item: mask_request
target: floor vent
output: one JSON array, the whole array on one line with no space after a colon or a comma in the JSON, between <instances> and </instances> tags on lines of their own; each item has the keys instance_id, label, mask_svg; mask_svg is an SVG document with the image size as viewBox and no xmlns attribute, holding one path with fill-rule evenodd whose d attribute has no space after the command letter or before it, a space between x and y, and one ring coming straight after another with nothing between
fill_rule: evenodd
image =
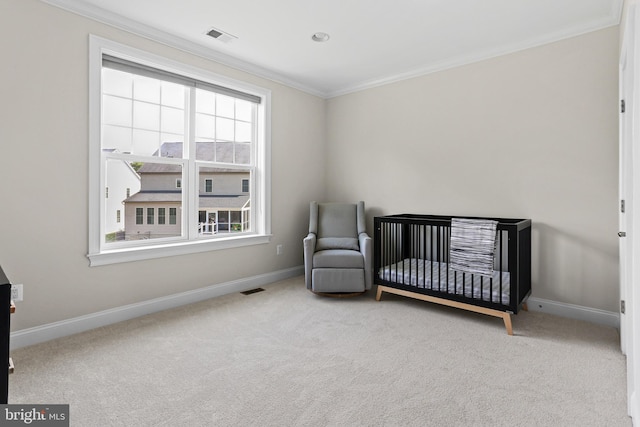
<instances>
[{"instance_id":1,"label":"floor vent","mask_svg":"<svg viewBox=\"0 0 640 427\"><path fill-rule=\"evenodd\" d=\"M255 293L264 291L264 289L262 288L257 288L253 289L241 292L244 295L248 295L253 294Z\"/></svg>"}]
</instances>

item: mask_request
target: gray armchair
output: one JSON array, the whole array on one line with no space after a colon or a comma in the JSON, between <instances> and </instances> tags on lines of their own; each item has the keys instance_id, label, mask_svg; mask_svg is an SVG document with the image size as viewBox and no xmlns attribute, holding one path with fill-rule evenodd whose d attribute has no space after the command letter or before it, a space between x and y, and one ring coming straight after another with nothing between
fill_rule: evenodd
<instances>
[{"instance_id":1,"label":"gray armchair","mask_svg":"<svg viewBox=\"0 0 640 427\"><path fill-rule=\"evenodd\" d=\"M303 241L304 253L305 279L307 289L315 293L333 295L344 295L360 293L372 288L372 241L366 232L365 223L364 202L360 201L356 204L336 203L318 203L314 201L310 203L310 212L309 233Z\"/></svg>"}]
</instances>

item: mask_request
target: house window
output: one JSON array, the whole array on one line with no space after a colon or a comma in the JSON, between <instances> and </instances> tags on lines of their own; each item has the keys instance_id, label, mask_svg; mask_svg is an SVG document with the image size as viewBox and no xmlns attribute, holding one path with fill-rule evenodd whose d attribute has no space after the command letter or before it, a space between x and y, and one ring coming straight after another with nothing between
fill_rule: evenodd
<instances>
[{"instance_id":1,"label":"house window","mask_svg":"<svg viewBox=\"0 0 640 427\"><path fill-rule=\"evenodd\" d=\"M160 225L164 225L166 222L165 214L166 210L165 208L158 208L158 224Z\"/></svg>"},{"instance_id":2,"label":"house window","mask_svg":"<svg viewBox=\"0 0 640 427\"><path fill-rule=\"evenodd\" d=\"M266 90L97 37L91 35L90 74L90 228L89 257L92 265L96 265L265 243L269 241L270 226L269 147L270 143L269 126L270 92ZM229 226L226 234L199 232L198 213L201 209L213 213L222 208L228 210L239 225ZM124 205L124 239L107 239L106 218L115 203ZM197 183L205 175L216 176L216 197L202 193ZM108 186L112 196L127 194L110 206L103 200L107 195ZM213 193L213 178L206 178L204 193ZM240 179L244 195L236 194ZM166 209L170 219L166 225Z\"/></svg>"},{"instance_id":3,"label":"house window","mask_svg":"<svg viewBox=\"0 0 640 427\"><path fill-rule=\"evenodd\" d=\"M116 223L120 223L121 221L121 210L118 209L116 212Z\"/></svg>"},{"instance_id":4,"label":"house window","mask_svg":"<svg viewBox=\"0 0 640 427\"><path fill-rule=\"evenodd\" d=\"M108 198L109 196L109 187L106 187L105 190L105 198Z\"/></svg>"}]
</instances>

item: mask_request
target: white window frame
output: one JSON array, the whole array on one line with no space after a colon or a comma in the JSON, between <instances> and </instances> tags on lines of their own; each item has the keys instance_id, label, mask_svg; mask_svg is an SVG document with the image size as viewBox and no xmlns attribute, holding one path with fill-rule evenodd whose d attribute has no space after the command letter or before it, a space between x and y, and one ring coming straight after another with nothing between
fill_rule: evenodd
<instances>
[{"instance_id":1,"label":"white window frame","mask_svg":"<svg viewBox=\"0 0 640 427\"><path fill-rule=\"evenodd\" d=\"M90 34L89 41L89 230L88 256L91 266L95 266L232 248L269 243L271 239L271 91L257 86L226 77L96 36ZM101 215L104 210L104 200L105 178L101 142L102 59L104 54L113 56L195 79L259 96L262 100L258 106L257 121L256 162L255 175L250 189L252 210L251 216L252 231L237 235L231 234L213 239L194 239L189 226L185 224L187 240L158 243L148 239L144 245L115 248L108 247L104 240L104 230L105 222ZM197 210L198 192L191 190L189 199L183 204L183 220L187 221L191 215L197 223ZM192 187L198 185L195 176L191 176Z\"/></svg>"}]
</instances>

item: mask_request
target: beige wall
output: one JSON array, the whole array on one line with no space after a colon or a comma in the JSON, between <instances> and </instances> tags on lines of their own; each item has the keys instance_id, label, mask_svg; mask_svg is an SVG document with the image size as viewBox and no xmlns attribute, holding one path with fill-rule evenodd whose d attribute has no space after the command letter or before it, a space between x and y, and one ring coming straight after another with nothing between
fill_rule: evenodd
<instances>
[{"instance_id":1,"label":"beige wall","mask_svg":"<svg viewBox=\"0 0 640 427\"><path fill-rule=\"evenodd\" d=\"M327 106L327 189L329 198L336 200L365 200L370 229L373 215L400 213L524 217L533 219L533 297L618 312L617 188L618 180L617 86L618 78L618 26L555 43L436 73L331 99Z\"/></svg>"},{"instance_id":2,"label":"beige wall","mask_svg":"<svg viewBox=\"0 0 640 427\"><path fill-rule=\"evenodd\" d=\"M0 140L2 145L0 199L0 263L13 283L24 283L24 299L12 321L14 330L46 324L128 304L301 265L302 261L301 241L308 228L308 200L324 198L325 101L297 90L235 70L95 22L35 0L3 0L0 4L0 50L4 57L0 72ZM272 90L272 244L161 259L90 268L86 257L88 244L88 45L90 33ZM276 244L284 244L284 255L276 256Z\"/></svg>"}]
</instances>

